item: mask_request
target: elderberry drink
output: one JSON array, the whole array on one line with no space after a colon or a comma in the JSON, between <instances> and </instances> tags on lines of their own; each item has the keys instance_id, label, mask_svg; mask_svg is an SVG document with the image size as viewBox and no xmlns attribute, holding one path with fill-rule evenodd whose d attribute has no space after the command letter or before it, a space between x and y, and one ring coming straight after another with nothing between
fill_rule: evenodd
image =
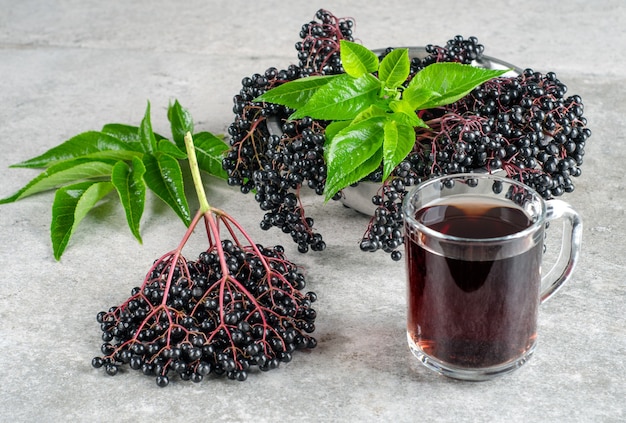
<instances>
[{"instance_id":1,"label":"elderberry drink","mask_svg":"<svg viewBox=\"0 0 626 423\"><path fill-rule=\"evenodd\" d=\"M535 341L540 279L541 243L537 243L526 251L511 257L500 257L479 247L475 253L469 253L469 258L449 258L428 250L415 239L409 239L406 253L409 275L409 333L411 340L430 356L459 367L490 367L509 362L533 347ZM452 204L440 203L419 210L415 218L431 229L453 237L466 238L496 238L508 236L529 227L531 223L524 211L504 204L467 197Z\"/></svg>"},{"instance_id":2,"label":"elderberry drink","mask_svg":"<svg viewBox=\"0 0 626 423\"><path fill-rule=\"evenodd\" d=\"M520 183L491 175L460 174L432 180L415 188L405 199L405 243L407 274L407 338L412 351L426 366L444 375L466 380L483 380L512 371L527 361L535 349L539 305L556 291L568 277L575 262L580 241L580 218L564 202L557 200L544 201L534 190ZM542 259L545 223L558 215L570 221L564 247L566 261L556 264L547 277L549 286L542 291Z\"/></svg>"}]
</instances>

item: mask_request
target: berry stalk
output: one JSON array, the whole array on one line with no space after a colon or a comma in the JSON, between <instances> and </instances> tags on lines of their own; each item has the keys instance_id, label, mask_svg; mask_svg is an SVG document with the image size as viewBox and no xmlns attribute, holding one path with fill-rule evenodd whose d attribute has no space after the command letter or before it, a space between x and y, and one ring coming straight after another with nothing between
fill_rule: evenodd
<instances>
[{"instance_id":1,"label":"berry stalk","mask_svg":"<svg viewBox=\"0 0 626 423\"><path fill-rule=\"evenodd\" d=\"M198 213L203 214L210 211L211 207L208 202L203 186L196 154L191 133L187 132L184 137L184 140L193 181L200 207Z\"/></svg>"}]
</instances>

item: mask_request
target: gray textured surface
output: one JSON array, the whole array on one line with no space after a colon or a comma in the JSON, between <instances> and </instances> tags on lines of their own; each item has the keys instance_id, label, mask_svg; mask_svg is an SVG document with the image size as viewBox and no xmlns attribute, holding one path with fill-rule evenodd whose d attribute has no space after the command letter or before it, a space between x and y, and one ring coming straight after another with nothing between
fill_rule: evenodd
<instances>
[{"instance_id":1,"label":"gray textured surface","mask_svg":"<svg viewBox=\"0 0 626 423\"><path fill-rule=\"evenodd\" d=\"M123 301L142 278L154 258L175 246L185 229L170 212L152 200L142 221L144 245L138 245L127 230L122 212L113 201L105 202L81 225L61 262L53 260L49 238L51 194L38 195L0 208L0 254L3 273L0 292L0 422L199 421L295 421L614 422L626 420L626 320L624 316L626 235L623 167L626 162L625 31L626 4L620 0L586 1L407 1L394 0L383 2L336 1L326 6L337 15L356 18L355 35L369 48L444 42L455 34L474 35L487 47L486 53L524 67L556 71L572 92L582 95L593 134L576 191L567 197L585 220L583 257L572 281L540 309L539 346L532 360L515 374L486 383L460 383L434 375L413 361L404 336L404 269L382 254L364 255L356 246L368 220L336 203L325 205L316 196L305 199L329 245L325 252L300 256L280 232L258 230L259 211L251 196L244 196L215 180L206 181L210 201L231 212L263 244L284 243L291 258L307 268L308 288L318 292L317 348L272 372L251 375L246 383L210 379L200 384L176 383L160 390L151 379L131 370L110 378L89 365L101 344L95 313ZM37 173L7 166L38 154L75 134L113 122L139 124L147 101L151 100L155 130L168 134L165 112L169 100L176 98L195 116L197 129L223 134L232 119L231 104L243 76L295 62L294 44L301 24L311 19L319 6L307 1L77 1L0 0L0 153L1 197L10 195ZM194 255L204 246L200 236L189 247Z\"/></svg>"}]
</instances>

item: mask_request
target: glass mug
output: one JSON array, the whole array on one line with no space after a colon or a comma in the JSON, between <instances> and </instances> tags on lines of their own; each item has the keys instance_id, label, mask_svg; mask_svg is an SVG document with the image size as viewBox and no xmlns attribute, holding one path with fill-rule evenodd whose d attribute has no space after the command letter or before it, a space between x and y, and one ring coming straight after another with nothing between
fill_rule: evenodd
<instances>
[{"instance_id":1,"label":"glass mug","mask_svg":"<svg viewBox=\"0 0 626 423\"><path fill-rule=\"evenodd\" d=\"M569 279L578 259L582 234L582 219L568 204L560 200L545 200L531 188L514 180L489 174L453 174L429 180L413 188L406 196L403 203L407 276L407 339L413 354L427 367L449 377L466 380L487 380L517 369L529 359L536 347L538 308ZM557 218L563 218L563 238L559 258L547 274L541 270L546 223Z\"/></svg>"}]
</instances>

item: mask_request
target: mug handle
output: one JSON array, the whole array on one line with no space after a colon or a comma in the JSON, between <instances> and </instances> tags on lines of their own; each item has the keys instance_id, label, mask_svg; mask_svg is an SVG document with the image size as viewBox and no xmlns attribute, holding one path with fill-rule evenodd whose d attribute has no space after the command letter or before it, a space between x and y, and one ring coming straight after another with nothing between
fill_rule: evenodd
<instances>
[{"instance_id":1,"label":"mug handle","mask_svg":"<svg viewBox=\"0 0 626 423\"><path fill-rule=\"evenodd\" d=\"M562 244L558 259L551 269L542 278L542 286L544 287L540 295L541 304L550 298L569 280L578 261L581 246L583 225L580 215L567 203L561 200L554 199L546 201L547 214L546 215L546 222L560 218L564 218Z\"/></svg>"}]
</instances>

